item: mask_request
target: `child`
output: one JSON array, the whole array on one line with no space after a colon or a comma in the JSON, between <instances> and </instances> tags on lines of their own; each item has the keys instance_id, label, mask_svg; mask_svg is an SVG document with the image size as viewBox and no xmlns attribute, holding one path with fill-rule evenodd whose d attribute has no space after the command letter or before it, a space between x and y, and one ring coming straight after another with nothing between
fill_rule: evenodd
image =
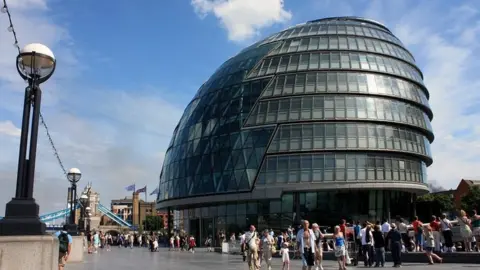
<instances>
[{"instance_id":1,"label":"child","mask_svg":"<svg viewBox=\"0 0 480 270\"><path fill-rule=\"evenodd\" d=\"M290 270L290 263L289 252L288 243L286 242L284 242L280 251L280 255L282 256L282 261L283 263L282 270Z\"/></svg>"}]
</instances>

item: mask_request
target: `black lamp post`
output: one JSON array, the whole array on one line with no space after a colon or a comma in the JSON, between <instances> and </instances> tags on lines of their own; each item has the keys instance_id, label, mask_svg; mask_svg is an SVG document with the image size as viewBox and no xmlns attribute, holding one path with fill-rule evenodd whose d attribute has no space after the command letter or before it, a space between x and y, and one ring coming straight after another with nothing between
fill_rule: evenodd
<instances>
[{"instance_id":1,"label":"black lamp post","mask_svg":"<svg viewBox=\"0 0 480 270\"><path fill-rule=\"evenodd\" d=\"M39 85L49 79L54 72L56 65L56 60L51 50L44 45L36 43L25 45L17 57L17 70L22 78L28 82L28 86L25 90L24 107L23 112L21 132L17 179L16 190L15 197L6 205L5 216L0 222L0 235L40 235L45 234L46 228L45 224L39 219L39 207L33 196L36 156L41 100L41 90ZM31 128L29 137L29 128Z\"/></svg>"},{"instance_id":2,"label":"black lamp post","mask_svg":"<svg viewBox=\"0 0 480 270\"><path fill-rule=\"evenodd\" d=\"M78 228L75 222L76 218L75 216L76 210L77 200L77 196L76 191L77 183L80 179L82 175L79 169L77 168L71 168L67 174L67 178L71 184L70 195L70 202L69 204L70 208L70 212L68 226L68 232L72 235L76 235L78 232Z\"/></svg>"}]
</instances>

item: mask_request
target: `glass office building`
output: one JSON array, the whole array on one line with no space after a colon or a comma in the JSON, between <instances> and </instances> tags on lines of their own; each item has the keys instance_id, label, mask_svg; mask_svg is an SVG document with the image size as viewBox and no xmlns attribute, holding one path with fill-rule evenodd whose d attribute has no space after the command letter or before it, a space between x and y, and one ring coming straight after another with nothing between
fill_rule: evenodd
<instances>
[{"instance_id":1,"label":"glass office building","mask_svg":"<svg viewBox=\"0 0 480 270\"><path fill-rule=\"evenodd\" d=\"M432 164L430 145L434 138L430 122L434 118L428 102L429 93L424 84L421 70L416 66L414 57L386 27L375 21L354 17L338 17L311 21L279 32L245 49L218 68L208 81L203 84L187 107L175 130L166 155L160 178L157 208L176 211L177 224L201 239L222 232L229 234L243 230L249 223L261 228L283 229L305 218L323 225L337 224L341 218L375 220L399 215L409 217L413 214L413 206L417 195L427 192L426 167Z\"/></svg>"}]
</instances>

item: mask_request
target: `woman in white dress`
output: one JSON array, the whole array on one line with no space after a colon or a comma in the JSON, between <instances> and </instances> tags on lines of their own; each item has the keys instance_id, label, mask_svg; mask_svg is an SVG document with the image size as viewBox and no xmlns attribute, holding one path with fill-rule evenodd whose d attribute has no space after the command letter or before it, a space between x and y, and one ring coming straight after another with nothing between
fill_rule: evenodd
<instances>
[{"instance_id":1,"label":"woman in white dress","mask_svg":"<svg viewBox=\"0 0 480 270\"><path fill-rule=\"evenodd\" d=\"M460 226L460 233L462 237L464 243L465 251L467 252L471 252L472 231L470 227L471 225L471 221L467 216L465 211L461 209L460 213L460 217L457 218L458 222Z\"/></svg>"}]
</instances>

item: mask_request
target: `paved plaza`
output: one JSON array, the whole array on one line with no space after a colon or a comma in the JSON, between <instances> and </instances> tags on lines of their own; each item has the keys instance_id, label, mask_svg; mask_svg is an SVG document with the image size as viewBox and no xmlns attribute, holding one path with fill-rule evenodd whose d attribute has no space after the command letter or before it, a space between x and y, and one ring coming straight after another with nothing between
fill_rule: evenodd
<instances>
[{"instance_id":1,"label":"paved plaza","mask_svg":"<svg viewBox=\"0 0 480 270\"><path fill-rule=\"evenodd\" d=\"M164 270L241 270L248 269L247 265L243 263L241 257L237 255L224 255L216 253L209 253L202 251L198 251L194 254L183 252L170 252L166 249L153 253L143 248L126 249L114 247L110 252L102 250L97 254L86 254L84 263L72 263L67 265L66 270L100 270L121 269ZM479 265L438 264L430 266L425 263L410 263L404 265L403 270L421 270L425 269L436 270L462 270L479 269ZM324 269L328 270L338 269L334 261L328 261L324 263ZM292 261L291 270L301 270L300 261L296 260ZM281 260L275 257L273 269L281 269ZM349 269L362 268L364 267L349 267ZM387 268L391 268L391 263L387 263ZM263 264L262 269L267 269Z\"/></svg>"}]
</instances>

